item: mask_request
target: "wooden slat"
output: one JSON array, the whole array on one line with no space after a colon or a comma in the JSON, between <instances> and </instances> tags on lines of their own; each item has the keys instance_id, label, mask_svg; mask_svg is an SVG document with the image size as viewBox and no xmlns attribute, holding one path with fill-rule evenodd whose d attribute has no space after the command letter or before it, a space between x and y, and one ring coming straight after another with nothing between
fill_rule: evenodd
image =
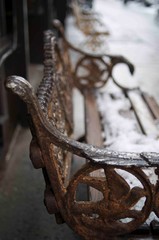
<instances>
[{"instance_id":1,"label":"wooden slat","mask_svg":"<svg viewBox=\"0 0 159 240\"><path fill-rule=\"evenodd\" d=\"M98 146L102 146L103 144L102 136L101 131L101 125L100 118L97 106L95 99L95 97L92 91L89 91L89 93L87 92L85 92L85 109L86 127L86 139L88 143L94 145Z\"/></svg>"},{"instance_id":2,"label":"wooden slat","mask_svg":"<svg viewBox=\"0 0 159 240\"><path fill-rule=\"evenodd\" d=\"M154 97L150 96L146 93L143 93L143 97L149 107L152 112L152 113L156 119L159 119L159 106Z\"/></svg>"},{"instance_id":3,"label":"wooden slat","mask_svg":"<svg viewBox=\"0 0 159 240\"><path fill-rule=\"evenodd\" d=\"M93 92L94 91L85 91L84 96L85 94L85 106L86 130L86 137L87 143L100 147L103 146L102 133L100 118L97 106ZM102 199L103 197L102 193L95 189L91 187L90 186L89 192L90 196L90 200L94 201L98 201ZM97 170L89 175L92 177L103 177L103 172L102 174L101 170Z\"/></svg>"},{"instance_id":4,"label":"wooden slat","mask_svg":"<svg viewBox=\"0 0 159 240\"><path fill-rule=\"evenodd\" d=\"M143 99L139 90L135 90L137 91L128 91L128 93L127 94L131 102L133 108L135 112L141 127L143 131L146 135L152 135L157 133L158 131L158 130L154 123L154 119L148 107Z\"/></svg>"}]
</instances>

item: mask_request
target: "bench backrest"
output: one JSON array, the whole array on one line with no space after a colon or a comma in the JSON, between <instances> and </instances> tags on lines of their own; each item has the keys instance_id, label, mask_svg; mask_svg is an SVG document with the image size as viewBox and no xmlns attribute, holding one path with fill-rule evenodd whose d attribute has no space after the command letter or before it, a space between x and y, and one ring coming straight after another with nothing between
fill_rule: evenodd
<instances>
[{"instance_id":1,"label":"bench backrest","mask_svg":"<svg viewBox=\"0 0 159 240\"><path fill-rule=\"evenodd\" d=\"M64 58L65 53L61 52L63 48L59 48L57 44L52 32L49 30L44 33L44 76L41 82L37 91L37 96L41 107L43 111L47 116L49 121L57 127L57 129L69 136L73 133L73 123L72 102L72 92L73 84L72 79L69 73L68 65L65 64L65 60L66 56Z\"/></svg>"},{"instance_id":2,"label":"bench backrest","mask_svg":"<svg viewBox=\"0 0 159 240\"><path fill-rule=\"evenodd\" d=\"M81 143L70 138L73 130L72 111L72 93L73 83L71 78L67 50L65 48L66 58L62 55L62 48L59 48L51 31L46 31L44 39L44 76L35 95L31 85L23 78L13 76L8 79L7 85L13 92L18 94L27 104L31 122L30 126L32 131L33 139L31 145L31 153L34 162L38 162L39 167L42 167L46 181L46 190L49 189L49 193L48 200L48 204L52 210L50 212L59 214L59 210L63 217L70 226L87 239L98 238L99 235L103 240L107 234L122 234L134 230L145 221L153 209L158 213L156 205L158 196L156 192L158 185L151 184L146 175L139 167L158 167L159 156L158 153L137 153L112 151L104 148L99 148L93 145ZM95 120L94 107L92 103L94 99L89 90L89 95L85 97L88 111L86 113L86 118L92 122L88 130L87 139L89 143L100 146L100 138L98 142L97 135L95 130L97 121L92 121ZM68 184L67 178L68 174L68 168L72 153L87 159L87 163L75 173ZM78 187L81 183L91 190L91 201L77 201L76 194ZM134 176L141 183L142 187L131 187L117 172L118 168ZM138 198L146 198L145 203L140 211L135 208ZM126 225L124 221L130 219ZM91 142L93 137L96 142ZM132 95L130 99L135 99ZM42 161L39 165L39 159Z\"/></svg>"},{"instance_id":3,"label":"bench backrest","mask_svg":"<svg viewBox=\"0 0 159 240\"><path fill-rule=\"evenodd\" d=\"M57 44L55 37L52 31L49 30L44 33L44 72L43 77L37 89L36 94L30 83L22 77L16 76L9 76L6 83L6 87L10 89L22 99L27 104L29 124L32 135L32 139L30 145L30 158L35 168L42 168L46 184L45 196L44 197L46 206L49 212L58 214L58 221L62 221L59 213L59 209L64 209L63 201L70 174L70 165L73 154L67 151L67 139L71 139L73 131L73 122L72 99L73 82L70 73L69 56L66 48ZM66 145L64 148L63 146L64 141Z\"/></svg>"},{"instance_id":4,"label":"bench backrest","mask_svg":"<svg viewBox=\"0 0 159 240\"><path fill-rule=\"evenodd\" d=\"M38 88L37 93L37 97L41 108L45 116L50 124L54 126L62 133L68 137L72 136L73 130L73 122L72 99L72 94L73 82L70 73L70 66L69 57L65 47L60 45L60 49L54 36L52 31L49 30L44 33L44 76ZM71 158L70 153L52 144L51 149L54 162L59 173L60 186L62 182L67 185L66 181L69 177L69 173L68 164Z\"/></svg>"}]
</instances>

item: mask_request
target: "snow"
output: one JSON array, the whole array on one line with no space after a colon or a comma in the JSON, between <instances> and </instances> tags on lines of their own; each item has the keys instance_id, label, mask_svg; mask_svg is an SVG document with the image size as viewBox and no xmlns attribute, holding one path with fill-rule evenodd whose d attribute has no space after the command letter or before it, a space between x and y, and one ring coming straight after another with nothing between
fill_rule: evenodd
<instances>
[{"instance_id":1,"label":"snow","mask_svg":"<svg viewBox=\"0 0 159 240\"><path fill-rule=\"evenodd\" d=\"M124 95L122 91L118 88L112 87L112 86L108 87L107 91L102 92L97 94L97 101L100 113L102 117L103 127L104 129L103 136L105 136L105 146L107 149L122 152L120 151L131 152L159 152L159 140L157 135L151 135L147 136L141 133L133 112L132 112L130 103L128 99ZM127 182L131 189L136 186L143 188L143 186L136 176L127 171L119 169L115 169L118 174ZM145 174L148 178L151 183L155 185L157 183L158 177L155 173L155 168L146 168L142 169ZM136 210L140 210L143 208L146 198L142 197L137 203L134 207L132 208ZM153 211L145 223L150 224L152 220L159 220ZM128 222L130 220L124 219L122 220Z\"/></svg>"},{"instance_id":2,"label":"snow","mask_svg":"<svg viewBox=\"0 0 159 240\"><path fill-rule=\"evenodd\" d=\"M104 132L107 140L106 140L105 144L109 149L117 151L136 152L159 152L159 140L157 135L151 135L147 136L141 133L137 124L135 117L130 109L130 103L128 99L126 99L123 93L119 91L119 92L109 94L109 93L105 92L101 94L98 94L97 98L100 111L103 120Z\"/></svg>"},{"instance_id":3,"label":"snow","mask_svg":"<svg viewBox=\"0 0 159 240\"><path fill-rule=\"evenodd\" d=\"M99 48L99 53L102 52L120 53L120 46L122 50L122 55L128 56L129 59L133 60L137 66L144 66L143 70L138 68L135 78L141 83L142 87L146 86L148 91L152 89L151 85L158 85L153 83L153 79L158 78L155 74L153 78L154 71L150 69L151 64L155 65L158 59L154 60L157 55L152 54L152 49L148 48L148 43L151 47L151 38L147 37L145 39L145 22L151 33L156 33L156 26L152 26L152 16L149 14L150 8L145 10L145 8L137 6L132 3L125 7L121 1L107 1L107 7L105 8L101 7L105 4L105 0L95 1L94 4L95 8L102 16L103 21L110 27L110 36L107 37L104 49ZM146 136L140 133L139 127L138 127L134 118L134 114L130 110L130 103L117 88L109 89L108 83L105 89L107 90L97 96L99 108L103 119L104 130L103 134L106 138L105 147L110 150L130 152L159 152L159 141L157 135L152 135ZM73 24L73 17L68 20L72 22L72 35L69 30L67 33L68 40L72 41L72 44L89 53L93 50L89 48L88 44L90 39L83 35L81 31ZM139 180L133 175L127 171L116 169L116 171L129 185L131 189L136 186L143 188L143 186ZM120 76L122 81L126 82L126 86L129 87L127 83L134 84L134 74L131 80L127 70L125 75L125 67L121 67L121 63L119 68L115 67L115 74L118 80ZM141 170L144 171L151 183L155 185L158 179L157 175L155 173L155 168L146 168ZM139 210L143 208L145 202L145 198L141 198L139 202L134 207L134 209ZM146 222L149 224L154 219L159 220L152 211ZM144 22L139 12L144 13L146 16ZM149 67L146 69L144 63L149 63ZM140 76L140 72L142 72L142 79ZM129 219L124 219L124 221L131 220ZM147 82L152 84L148 86ZM135 54L140 51L139 55ZM150 77L152 81L148 81ZM135 16L136 21L133 20ZM151 37L154 34L150 34ZM153 86L153 92L155 90ZM157 93L156 96L158 98Z\"/></svg>"}]
</instances>

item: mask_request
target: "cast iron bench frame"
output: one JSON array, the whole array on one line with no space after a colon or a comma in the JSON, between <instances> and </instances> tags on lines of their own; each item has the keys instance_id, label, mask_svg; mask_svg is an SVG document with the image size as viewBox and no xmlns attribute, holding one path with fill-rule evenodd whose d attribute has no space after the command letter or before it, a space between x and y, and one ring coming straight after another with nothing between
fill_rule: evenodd
<instances>
[{"instance_id":1,"label":"cast iron bench frame","mask_svg":"<svg viewBox=\"0 0 159 240\"><path fill-rule=\"evenodd\" d=\"M100 115L96 103L95 92L107 82L108 78L112 78L117 83L113 77L112 72L113 67L118 63L123 62L127 64L131 72L133 72L133 65L123 58L109 55L95 56L86 54L72 46L65 38L62 27L58 21L53 23L61 31L62 37L62 45L57 42L51 31L46 31L44 41L44 76L40 84L36 95L30 83L21 77L15 76L8 77L6 87L10 89L22 99L26 103L28 110L28 116L32 138L30 146L30 157L35 168L42 168L46 184L44 199L48 212L54 214L58 223L66 222L72 229L85 239L104 239L130 233L143 225L151 212L154 211L159 217L159 194L158 189L159 187L158 180L155 186L151 183L142 169L152 167L156 167L156 173L159 177L158 165L159 159L159 153L143 152L137 153L112 151L102 147L103 140L101 135L102 129ZM73 138L72 88L77 87L81 92L84 98L85 112L85 126L86 130L85 143ZM95 76L100 78L95 82L93 76L89 75L84 83L77 74L78 68L87 59L88 67L98 70ZM143 187L136 186L132 190L116 172L115 169L121 169L133 175L139 180ZM154 99L145 94L144 102L145 106L151 109L153 119L159 117L159 109ZM76 192L79 184L83 184L87 186L89 190L89 195L87 200L77 200L77 196ZM79 52L82 56L77 63L75 69L72 69L68 50L70 49ZM72 156L78 156L77 160L80 164L81 159L85 159L85 163L70 177L70 173L72 166ZM143 208L140 210L131 209L142 196L146 198ZM96 61L104 64L107 74L107 78L103 81L102 76L103 72L96 66ZM143 97L140 89L129 90L120 86L126 97L129 97L131 92L136 91ZM132 107L143 129L143 124L133 103ZM124 218L131 218L131 222L120 222Z\"/></svg>"}]
</instances>

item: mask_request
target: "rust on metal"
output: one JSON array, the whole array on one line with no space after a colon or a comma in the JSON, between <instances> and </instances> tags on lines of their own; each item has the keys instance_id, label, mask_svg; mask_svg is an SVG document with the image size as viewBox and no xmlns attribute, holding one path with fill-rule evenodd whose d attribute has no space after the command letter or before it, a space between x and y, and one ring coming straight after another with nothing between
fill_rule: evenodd
<instances>
[{"instance_id":1,"label":"rust on metal","mask_svg":"<svg viewBox=\"0 0 159 240\"><path fill-rule=\"evenodd\" d=\"M133 66L126 60L119 56L107 56L108 63L104 61L105 56L89 56L80 51L81 57L74 71L70 66L70 61L65 63L69 57L67 49L78 50L73 47L63 37L63 48L61 53L61 48L53 35L52 31L46 31L44 41L44 75L36 94L28 81L18 76L9 76L5 86L16 94L27 104L31 130L33 137L30 152L34 167L42 167L46 185L44 200L49 213L55 213L58 222L65 222L76 232L85 239L93 239L91 240L104 239L106 235L111 237L129 233L139 228L147 219L152 211L159 217L158 204L159 206L158 181L155 185L151 183L144 171L145 168L156 167L156 173L158 177L159 153L141 152L136 153L132 152L122 152L114 151L98 146L91 145L90 143L82 143L73 139L73 122L72 91L75 86L78 87L83 95L97 89L96 83L93 75L91 79L92 68L96 69L96 76L101 87L108 81L108 76L112 77L112 70L115 65L120 62L125 62L129 67L131 72L133 72ZM90 189L94 189L101 194L91 194L91 199L80 201L76 197L78 186L83 183ZM86 159L87 163L85 164L70 178L71 159L73 154ZM89 69L89 75L85 77L87 81L84 85L81 78L77 76L77 70L80 65ZM126 181L121 172L125 172L133 177L139 184L133 185ZM100 72L100 68L96 64L96 60L102 64L105 69ZM94 130L89 129L89 136L96 138L96 135L91 134ZM107 77L103 80L103 73L107 71ZM140 208L136 207L139 201L142 201ZM61 55L65 51L65 56L64 60ZM95 175L96 171L101 174ZM127 91L124 87L123 92Z\"/></svg>"}]
</instances>

